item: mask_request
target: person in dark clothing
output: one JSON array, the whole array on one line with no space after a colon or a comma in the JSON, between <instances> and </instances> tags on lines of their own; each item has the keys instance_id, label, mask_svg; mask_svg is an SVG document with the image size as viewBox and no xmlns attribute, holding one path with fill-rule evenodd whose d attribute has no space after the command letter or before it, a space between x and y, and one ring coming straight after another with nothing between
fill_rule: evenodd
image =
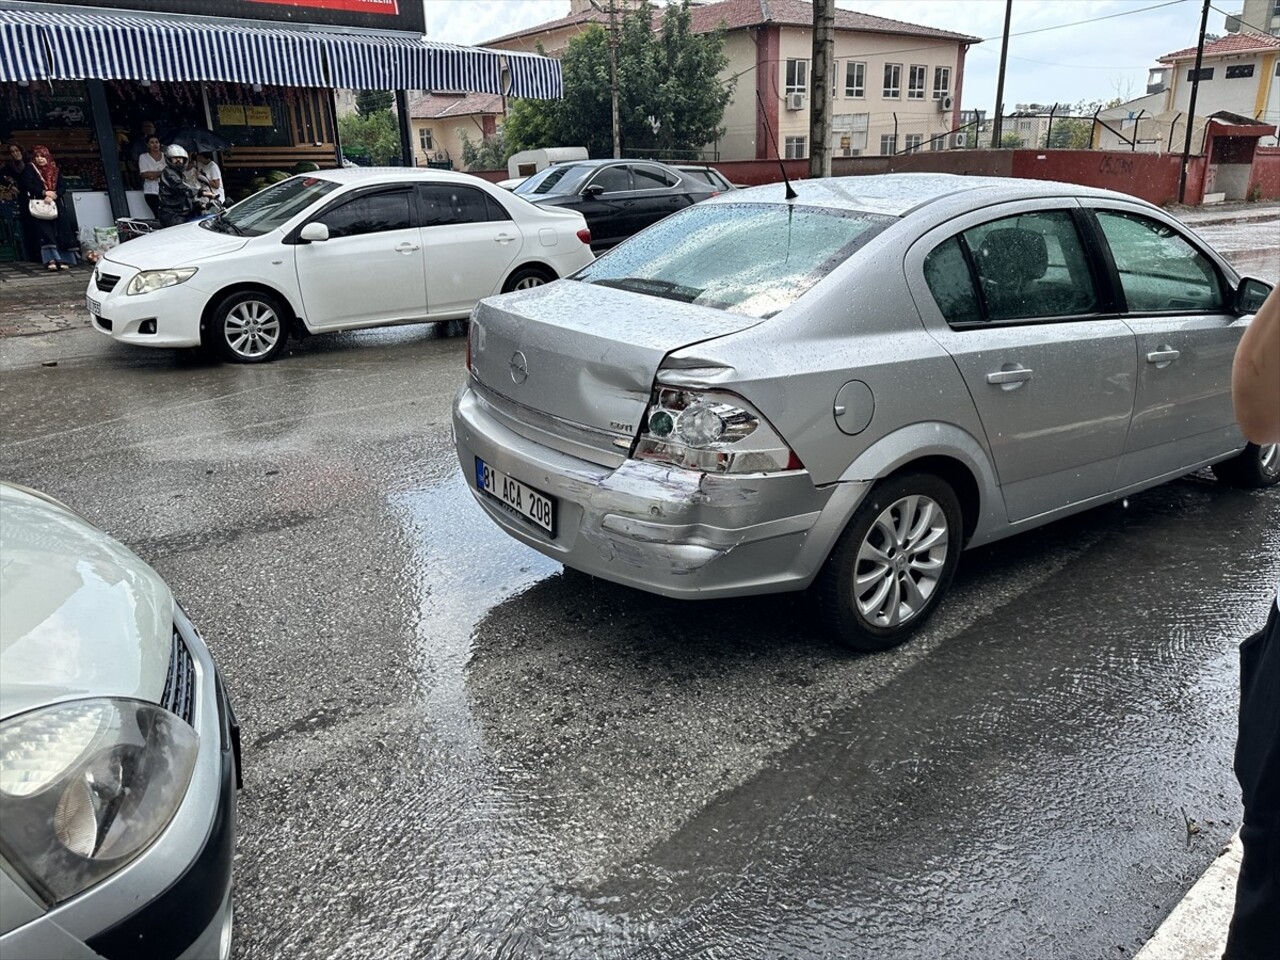
<instances>
[{"instance_id":1,"label":"person in dark clothing","mask_svg":"<svg viewBox=\"0 0 1280 960\"><path fill-rule=\"evenodd\" d=\"M47 147L38 144L32 151L32 165L36 172L39 190L28 193L28 200L41 199L55 201L58 216L52 219L36 219L35 223L42 261L50 272L69 269L76 261L77 242L74 236L73 220L65 201L66 187L57 165Z\"/></svg>"},{"instance_id":2,"label":"person in dark clothing","mask_svg":"<svg viewBox=\"0 0 1280 960\"><path fill-rule=\"evenodd\" d=\"M1241 644L1241 686L1238 738L1234 758L1235 771L1241 787L1244 812L1240 835L1243 852L1224 960L1272 960L1280 954L1280 590L1262 630ZM1234 359L1232 385L1236 417L1247 439L1260 445L1280 442L1280 288L1273 289L1243 334Z\"/></svg>"},{"instance_id":3,"label":"person in dark clothing","mask_svg":"<svg viewBox=\"0 0 1280 960\"><path fill-rule=\"evenodd\" d=\"M23 148L18 143L9 143L4 152L4 163L0 167L0 187L4 187L4 193L17 205L23 238L23 244L29 259L35 260L40 245L35 219L29 214L28 199L43 196L43 189L39 173L29 161Z\"/></svg>"},{"instance_id":4,"label":"person in dark clothing","mask_svg":"<svg viewBox=\"0 0 1280 960\"><path fill-rule=\"evenodd\" d=\"M173 226L188 221L196 211L195 199L199 188L194 188L186 178L185 171L189 158L186 150L178 144L170 144L165 150L166 164L160 178L158 209L159 222L162 227Z\"/></svg>"}]
</instances>

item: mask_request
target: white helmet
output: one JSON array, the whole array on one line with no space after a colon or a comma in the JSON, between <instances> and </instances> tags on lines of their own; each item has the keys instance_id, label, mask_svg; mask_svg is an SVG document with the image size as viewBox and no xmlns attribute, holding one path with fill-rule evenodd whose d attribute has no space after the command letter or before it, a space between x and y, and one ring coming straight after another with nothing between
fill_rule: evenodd
<instances>
[{"instance_id":1,"label":"white helmet","mask_svg":"<svg viewBox=\"0 0 1280 960\"><path fill-rule=\"evenodd\" d=\"M188 153L181 145L175 143L168 145L165 149L165 156L167 160L179 159L186 160L190 159Z\"/></svg>"}]
</instances>

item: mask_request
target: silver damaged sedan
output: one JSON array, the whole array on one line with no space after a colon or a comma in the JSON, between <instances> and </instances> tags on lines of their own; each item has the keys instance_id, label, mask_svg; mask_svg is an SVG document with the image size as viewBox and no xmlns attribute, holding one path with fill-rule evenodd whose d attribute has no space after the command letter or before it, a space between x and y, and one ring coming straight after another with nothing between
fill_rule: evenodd
<instances>
[{"instance_id":1,"label":"silver damaged sedan","mask_svg":"<svg viewBox=\"0 0 1280 960\"><path fill-rule=\"evenodd\" d=\"M158 575L130 551L51 498L17 486L0 483L0 957L126 960L130 958L226 958L230 954L232 922L231 881L239 760L238 726L209 651Z\"/></svg>"},{"instance_id":2,"label":"silver damaged sedan","mask_svg":"<svg viewBox=\"0 0 1280 960\"><path fill-rule=\"evenodd\" d=\"M1191 231L1160 209L1125 195L1060 183L927 174L800 181L790 202L781 183L720 195L659 222L564 281L479 303L471 318L466 382L455 400L453 419L460 464L479 505L504 531L572 569L669 597L708 598L809 589L835 635L857 649L882 649L902 642L938 605L965 547L991 542L1206 467L1231 484L1262 487L1280 480L1278 450L1246 443L1232 418L1230 371L1235 345L1270 285L1238 274Z\"/></svg>"}]
</instances>

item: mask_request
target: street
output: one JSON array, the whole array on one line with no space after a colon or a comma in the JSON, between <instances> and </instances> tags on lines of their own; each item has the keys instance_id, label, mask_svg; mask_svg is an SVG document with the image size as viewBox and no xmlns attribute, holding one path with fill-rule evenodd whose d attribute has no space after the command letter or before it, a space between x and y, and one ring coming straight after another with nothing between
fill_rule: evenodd
<instances>
[{"instance_id":1,"label":"street","mask_svg":"<svg viewBox=\"0 0 1280 960\"><path fill-rule=\"evenodd\" d=\"M61 498L155 566L207 639L243 726L244 766L235 875L237 958L756 957L1126 957L1137 950L1240 825L1239 791L1232 772L1239 642L1262 623L1280 577L1280 493L1230 490L1205 472L966 555L939 615L907 645L876 656L847 653L816 629L803 594L690 604L662 599L568 572L501 533L471 500L451 445L450 404L463 374L466 339L457 323L308 338L264 366L217 364L190 353L125 348L79 323L63 329L0 339L1 476ZM1280 248L1277 220L1187 219L1243 271L1275 282Z\"/></svg>"}]
</instances>

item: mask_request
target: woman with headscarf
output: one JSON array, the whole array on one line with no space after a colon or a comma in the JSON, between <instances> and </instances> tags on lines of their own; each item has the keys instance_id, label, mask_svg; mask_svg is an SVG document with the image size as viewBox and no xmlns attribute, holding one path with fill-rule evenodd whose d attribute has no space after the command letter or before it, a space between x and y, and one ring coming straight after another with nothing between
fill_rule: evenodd
<instances>
[{"instance_id":1,"label":"woman with headscarf","mask_svg":"<svg viewBox=\"0 0 1280 960\"><path fill-rule=\"evenodd\" d=\"M0 165L0 198L11 200L18 209L24 243L28 256L34 259L35 251L39 244L34 219L28 210L28 199L34 195L43 196L43 188L39 174L28 160L25 152L19 144L12 142L5 147Z\"/></svg>"},{"instance_id":2,"label":"woman with headscarf","mask_svg":"<svg viewBox=\"0 0 1280 960\"><path fill-rule=\"evenodd\" d=\"M71 220L64 201L65 186L57 165L46 146L38 145L32 149L32 163L39 177L40 196L30 196L29 199L40 199L55 202L58 215L52 219L35 219L42 260L48 271L67 270L74 259L74 254L64 254L63 249L71 249L74 240L71 236Z\"/></svg>"}]
</instances>

